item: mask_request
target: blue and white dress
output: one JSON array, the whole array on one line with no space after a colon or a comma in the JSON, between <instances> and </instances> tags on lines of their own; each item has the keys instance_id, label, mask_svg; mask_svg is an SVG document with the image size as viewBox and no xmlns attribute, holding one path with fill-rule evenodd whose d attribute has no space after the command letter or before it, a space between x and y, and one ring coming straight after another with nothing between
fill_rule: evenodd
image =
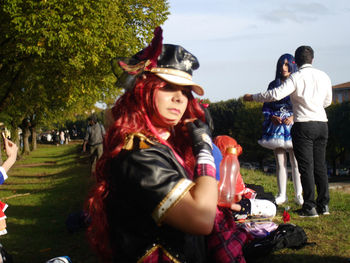
<instances>
[{"instance_id":1,"label":"blue and white dress","mask_svg":"<svg viewBox=\"0 0 350 263\"><path fill-rule=\"evenodd\" d=\"M1 165L0 167L0 185L4 183L4 181L8 178L7 174L5 170Z\"/></svg>"},{"instance_id":2,"label":"blue and white dress","mask_svg":"<svg viewBox=\"0 0 350 263\"><path fill-rule=\"evenodd\" d=\"M288 117L293 115L292 106L289 96L288 96L278 101L268 102L263 104L263 109L262 109L264 117L262 138L257 142L262 146L269 149L273 150L277 148L289 149L293 148L291 135L290 133L292 125L288 125L284 124L276 125L271 121L271 116L274 115L280 117L282 120ZM268 90L277 87L276 79L269 84Z\"/></svg>"},{"instance_id":3,"label":"blue and white dress","mask_svg":"<svg viewBox=\"0 0 350 263\"><path fill-rule=\"evenodd\" d=\"M0 235L4 235L7 234L6 225L5 221L6 217L5 213L4 213L8 206L8 205L0 201ZM5 170L1 165L0 168L0 185L4 183L4 182L8 177Z\"/></svg>"}]
</instances>

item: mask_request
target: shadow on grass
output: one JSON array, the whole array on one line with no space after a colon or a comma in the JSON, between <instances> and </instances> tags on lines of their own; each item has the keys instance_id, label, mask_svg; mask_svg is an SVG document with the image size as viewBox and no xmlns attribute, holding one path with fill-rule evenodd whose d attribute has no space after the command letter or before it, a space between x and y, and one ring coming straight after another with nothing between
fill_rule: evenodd
<instances>
[{"instance_id":1,"label":"shadow on grass","mask_svg":"<svg viewBox=\"0 0 350 263\"><path fill-rule=\"evenodd\" d=\"M26 179L30 180L31 179L41 179L52 178L57 176L57 174L51 174L42 173L38 174L32 175L27 175L13 174L12 173L11 178L18 178L26 180ZM16 184L11 182L6 182L6 184L11 185ZM22 185L24 184L22 183L21 183Z\"/></svg>"},{"instance_id":2,"label":"shadow on grass","mask_svg":"<svg viewBox=\"0 0 350 263\"><path fill-rule=\"evenodd\" d=\"M348 258L335 256L322 256L316 255L298 254L294 254L292 251L294 250L288 250L288 253L281 254L275 255L277 254L272 254L262 259L256 260L252 260L246 262L248 263L348 263L350 262Z\"/></svg>"},{"instance_id":3,"label":"shadow on grass","mask_svg":"<svg viewBox=\"0 0 350 263\"><path fill-rule=\"evenodd\" d=\"M66 162L58 164L52 164L48 165L46 164L38 165L24 166L22 167L18 166L17 171L14 173L18 174L18 169L23 170L24 168L27 172L31 171L51 169L61 169L69 165L71 165L75 163L75 160L71 160ZM56 155L55 157L51 157L51 159L53 158L57 158Z\"/></svg>"},{"instance_id":4,"label":"shadow on grass","mask_svg":"<svg viewBox=\"0 0 350 263\"><path fill-rule=\"evenodd\" d=\"M6 201L9 205L6 214L8 218L7 226L8 234L3 237L1 242L5 248L13 257L15 263L44 262L51 258L59 256L68 255L74 263L87 263L98 262L88 245L83 230L72 234L67 231L65 223L69 214L83 209L83 204L86 198L92 182L88 166L78 164L69 168L59 173L49 175L50 179L44 183L49 185L39 190L35 189L25 189L17 190L16 193L30 192L30 195L11 199ZM56 178L60 179L52 184L48 181ZM26 178L32 176L27 176L23 178L23 185L25 185ZM77 158L73 158L72 162L76 162ZM71 154L75 152L73 147ZM67 154L59 155L63 157ZM54 167L50 165L51 170Z\"/></svg>"}]
</instances>

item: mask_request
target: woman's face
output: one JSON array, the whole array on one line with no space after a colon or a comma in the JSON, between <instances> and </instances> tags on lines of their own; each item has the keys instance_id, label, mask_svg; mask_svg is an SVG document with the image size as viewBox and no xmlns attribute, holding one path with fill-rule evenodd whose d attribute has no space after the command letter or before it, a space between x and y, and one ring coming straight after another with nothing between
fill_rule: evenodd
<instances>
[{"instance_id":1,"label":"woman's face","mask_svg":"<svg viewBox=\"0 0 350 263\"><path fill-rule=\"evenodd\" d=\"M285 79L289 77L291 73L289 70L288 64L288 60L286 58L282 67L282 75L284 79Z\"/></svg>"},{"instance_id":2,"label":"woman's face","mask_svg":"<svg viewBox=\"0 0 350 263\"><path fill-rule=\"evenodd\" d=\"M158 89L155 95L155 101L159 114L166 120L166 124L170 126L175 126L181 119L186 110L188 103L188 97L186 93L190 91L188 87L173 85L175 84L168 84L162 88Z\"/></svg>"}]
</instances>

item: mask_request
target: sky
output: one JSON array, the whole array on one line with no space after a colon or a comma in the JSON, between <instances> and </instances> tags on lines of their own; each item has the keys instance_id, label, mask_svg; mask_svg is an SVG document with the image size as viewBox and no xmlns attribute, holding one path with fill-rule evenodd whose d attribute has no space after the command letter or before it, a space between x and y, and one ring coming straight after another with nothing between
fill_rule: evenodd
<instances>
[{"instance_id":1,"label":"sky","mask_svg":"<svg viewBox=\"0 0 350 263\"><path fill-rule=\"evenodd\" d=\"M302 45L311 46L314 50L314 67L324 71L330 76L333 85L339 84L350 81L350 0L296 0L290 1L276 0L169 0L171 14L163 26L163 43L179 44L197 57L201 67L193 73L193 80L204 88L205 92L203 98L208 99L212 102L225 101L231 99L237 99L247 93L257 93L266 90L270 81L274 80L277 60L282 54L289 53L293 55L296 48Z\"/></svg>"}]
</instances>

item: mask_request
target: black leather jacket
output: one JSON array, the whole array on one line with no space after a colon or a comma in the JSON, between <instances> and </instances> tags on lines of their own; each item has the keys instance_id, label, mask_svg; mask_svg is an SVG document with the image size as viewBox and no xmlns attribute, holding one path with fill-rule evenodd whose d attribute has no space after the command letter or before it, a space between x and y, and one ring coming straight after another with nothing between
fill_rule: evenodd
<instances>
[{"instance_id":1,"label":"black leather jacket","mask_svg":"<svg viewBox=\"0 0 350 263\"><path fill-rule=\"evenodd\" d=\"M158 248L175 262L188 262L199 263L206 262L206 248L205 237L187 234L166 224L162 224L162 219L168 208L175 204L194 184L187 177L185 170L178 162L173 153L167 146L157 143L143 142L143 147L137 139L131 150L123 150L112 162L111 168L112 174L110 185L110 192L106 200L107 211L110 228L110 235L114 256L114 262L142 262L142 258L154 249Z\"/></svg>"}]
</instances>

